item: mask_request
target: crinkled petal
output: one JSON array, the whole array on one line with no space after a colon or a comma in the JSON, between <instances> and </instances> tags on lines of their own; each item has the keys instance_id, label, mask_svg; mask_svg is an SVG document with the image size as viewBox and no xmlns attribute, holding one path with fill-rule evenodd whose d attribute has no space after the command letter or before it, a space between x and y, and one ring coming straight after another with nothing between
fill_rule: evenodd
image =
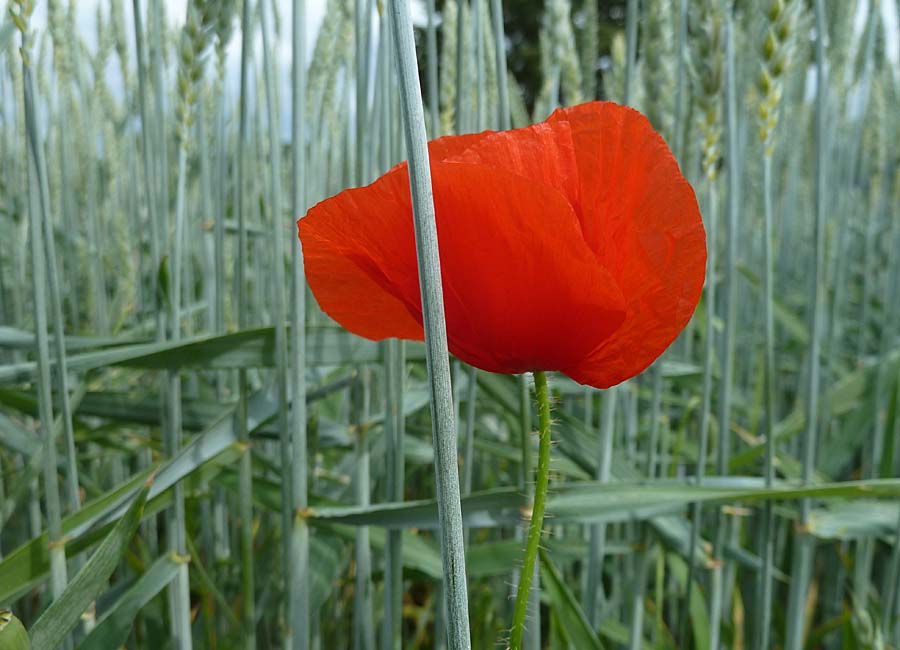
<instances>
[{"instance_id":1,"label":"crinkled petal","mask_svg":"<svg viewBox=\"0 0 900 650\"><path fill-rule=\"evenodd\" d=\"M624 317L624 300L615 282L585 245L577 219L566 199L552 187L481 165L452 162L431 163L449 345L451 352L466 362L492 372L562 369L582 358L619 327ZM368 338L421 338L421 304L418 283L407 168L399 166L366 188L346 191L316 206L300 223L308 279L321 307L347 329Z\"/></svg>"},{"instance_id":2,"label":"crinkled petal","mask_svg":"<svg viewBox=\"0 0 900 650\"><path fill-rule=\"evenodd\" d=\"M575 150L571 129L567 122L556 122L539 124L509 131L489 133L473 142L460 153L446 160L477 163L508 172L552 187L565 197L580 219L580 195Z\"/></svg>"},{"instance_id":3,"label":"crinkled petal","mask_svg":"<svg viewBox=\"0 0 900 650\"><path fill-rule=\"evenodd\" d=\"M484 131L479 133L445 136L429 141L428 146L430 160L434 162L440 162L460 155L479 142L495 134L495 132L489 131Z\"/></svg>"},{"instance_id":4,"label":"crinkled petal","mask_svg":"<svg viewBox=\"0 0 900 650\"><path fill-rule=\"evenodd\" d=\"M621 327L580 363L563 370L576 381L602 388L614 385L644 370L667 348L688 322L699 300L705 275L706 239L699 208L693 190L679 170L678 165L663 139L653 130L648 120L635 110L609 103L596 102L556 111L547 123L568 123L575 148L581 206L580 217L585 241L617 282L627 302L627 315Z\"/></svg>"},{"instance_id":5,"label":"crinkled petal","mask_svg":"<svg viewBox=\"0 0 900 650\"><path fill-rule=\"evenodd\" d=\"M421 321L398 296L402 294L393 282L411 267L415 283L415 248L413 226L408 209L408 199L404 202L393 195L385 186L384 180L380 179L368 187L350 189L317 204L298 223L307 280L321 308L346 329L360 336L374 340L394 337L415 340L424 338ZM391 171L389 175L405 175L401 169Z\"/></svg>"},{"instance_id":6,"label":"crinkled petal","mask_svg":"<svg viewBox=\"0 0 900 650\"><path fill-rule=\"evenodd\" d=\"M545 123L513 131L444 137L430 143L449 342L452 353L477 367L500 372L559 369L581 382L602 388L614 385L642 371L673 341L692 315L702 288L705 266L705 235L694 195L662 139L638 112L613 104L597 102L555 112ZM329 207L316 206L301 223L301 238L320 248L307 263L311 286L324 309L350 330L370 338L421 338L421 312L406 164L402 163L369 187L340 194Z\"/></svg>"},{"instance_id":7,"label":"crinkled petal","mask_svg":"<svg viewBox=\"0 0 900 650\"><path fill-rule=\"evenodd\" d=\"M298 222L299 236L302 241L307 279L322 309L349 331L373 341L393 337L420 341L423 337L419 307L404 303L398 296L406 296L418 287L413 226L410 210L407 163L402 162L367 187L349 189L316 205ZM493 133L486 131L482 133L442 137L428 143L431 160L438 161L463 153L467 148Z\"/></svg>"},{"instance_id":8,"label":"crinkled petal","mask_svg":"<svg viewBox=\"0 0 900 650\"><path fill-rule=\"evenodd\" d=\"M624 300L616 283L583 242L577 218L565 198L550 186L482 165L449 162L432 165L447 326L451 351L464 361L488 371L513 373L539 369L562 369L586 354L617 330L624 317Z\"/></svg>"}]
</instances>

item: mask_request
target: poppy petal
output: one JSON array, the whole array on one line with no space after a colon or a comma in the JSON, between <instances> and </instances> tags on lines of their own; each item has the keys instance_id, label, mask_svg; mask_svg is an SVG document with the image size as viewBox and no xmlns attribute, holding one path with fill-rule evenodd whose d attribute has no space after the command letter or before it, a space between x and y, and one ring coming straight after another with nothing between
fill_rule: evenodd
<instances>
[{"instance_id":1,"label":"poppy petal","mask_svg":"<svg viewBox=\"0 0 900 650\"><path fill-rule=\"evenodd\" d=\"M409 268L415 270L414 230L410 214L407 164L405 160L367 187L347 190L314 206L298 224L304 255L307 279L322 309L346 329L365 338L376 340L394 337L422 341L423 335L420 315L410 313L409 306L396 296L411 293L397 290L389 276L402 284ZM481 133L447 136L428 142L430 158L437 161L458 155L493 132L486 131ZM403 179L398 183L386 182L395 176ZM406 183L405 192L397 189ZM412 280L417 280L417 273L413 273Z\"/></svg>"},{"instance_id":2,"label":"poppy petal","mask_svg":"<svg viewBox=\"0 0 900 650\"><path fill-rule=\"evenodd\" d=\"M617 329L624 318L624 298L615 282L584 243L576 217L566 199L552 187L486 166L454 162L432 163L432 179L436 211L448 336L451 352L471 365L493 372L515 373L537 369L560 369L580 360ZM392 175L395 196L408 191L407 179ZM420 305L417 285L413 296L407 293L405 301Z\"/></svg>"},{"instance_id":3,"label":"poppy petal","mask_svg":"<svg viewBox=\"0 0 900 650\"><path fill-rule=\"evenodd\" d=\"M415 340L423 340L422 326L399 297L390 278L392 268L416 267L413 225L406 204L400 202L385 189L383 179L367 187L349 189L316 205L297 223L302 244L306 278L321 308L346 329L360 336L374 340L394 337ZM402 174L398 168L388 175Z\"/></svg>"},{"instance_id":4,"label":"poppy petal","mask_svg":"<svg viewBox=\"0 0 900 650\"><path fill-rule=\"evenodd\" d=\"M509 373L537 369L558 369L576 363L617 329L625 316L625 302L615 282L584 243L576 217L565 198L549 186L481 165L437 161L431 164L449 345L452 354L484 370ZM399 166L368 187L346 191L315 206L299 224L309 283L322 309L350 331L368 338L422 338L422 318L407 167Z\"/></svg>"},{"instance_id":5,"label":"poppy petal","mask_svg":"<svg viewBox=\"0 0 900 650\"><path fill-rule=\"evenodd\" d=\"M479 133L446 136L435 139L428 142L429 157L431 161L443 161L462 154L477 143L493 135L493 131L484 131Z\"/></svg>"},{"instance_id":6,"label":"poppy petal","mask_svg":"<svg viewBox=\"0 0 900 650\"><path fill-rule=\"evenodd\" d=\"M571 128L567 122L558 122L553 124L543 123L510 131L489 133L484 137L472 143L461 153L447 160L480 164L507 171L522 177L545 184L557 190L565 197L580 218L580 208L578 174Z\"/></svg>"},{"instance_id":7,"label":"poppy petal","mask_svg":"<svg viewBox=\"0 0 900 650\"><path fill-rule=\"evenodd\" d=\"M605 389L641 372L669 346L690 319L703 287L706 256L706 237L694 192L681 173L670 150L645 117L632 109L609 103L594 102L554 112L547 122L556 123L567 122L571 127L578 170L582 225L585 241L619 285L627 302L627 315L621 327L585 359L563 371L577 381Z\"/></svg>"},{"instance_id":8,"label":"poppy petal","mask_svg":"<svg viewBox=\"0 0 900 650\"><path fill-rule=\"evenodd\" d=\"M638 112L613 104L597 102L555 112L546 123L508 132L450 136L429 143L450 351L473 365L490 371L560 370L583 383L603 388L618 383L642 371L673 341L693 313L702 288L705 263L705 235L694 195L662 139ZM323 308L350 330L369 338L422 338L420 301L406 164L401 164L367 188L345 192L313 209L301 225L301 238L319 249L307 262L310 283Z\"/></svg>"}]
</instances>

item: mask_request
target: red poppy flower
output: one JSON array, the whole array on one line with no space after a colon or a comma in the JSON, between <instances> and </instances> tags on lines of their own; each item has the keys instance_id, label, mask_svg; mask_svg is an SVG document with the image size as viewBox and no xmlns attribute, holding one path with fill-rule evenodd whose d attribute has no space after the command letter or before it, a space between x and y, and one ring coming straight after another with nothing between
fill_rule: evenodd
<instances>
[{"instance_id":1,"label":"red poppy flower","mask_svg":"<svg viewBox=\"0 0 900 650\"><path fill-rule=\"evenodd\" d=\"M439 138L429 145L449 348L456 357L483 370L505 373L555 369L584 384L606 389L639 373L663 352L691 318L703 286L706 254L705 235L695 195L665 143L638 111L611 103L595 102L555 111L545 122L521 129ZM424 339L407 165L403 162L366 187L350 189L314 206L298 223L307 279L322 309L349 331L373 340L388 338Z\"/></svg>"}]
</instances>

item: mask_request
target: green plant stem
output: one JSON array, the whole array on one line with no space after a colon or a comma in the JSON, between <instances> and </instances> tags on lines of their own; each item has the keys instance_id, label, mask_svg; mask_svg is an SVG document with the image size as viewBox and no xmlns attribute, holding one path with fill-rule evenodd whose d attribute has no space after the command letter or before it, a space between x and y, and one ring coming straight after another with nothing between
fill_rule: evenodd
<instances>
[{"instance_id":1,"label":"green plant stem","mask_svg":"<svg viewBox=\"0 0 900 650\"><path fill-rule=\"evenodd\" d=\"M63 313L62 308L62 298L52 222L49 214L50 196L47 166L34 129L28 129L30 148L34 155L39 185L38 189L41 209L39 215L43 231L44 255L47 283L49 291L55 361L56 386L58 393L61 422L64 436L66 489L67 504L70 512L76 512L80 507L79 488L71 404L67 363Z\"/></svg>"},{"instance_id":2,"label":"green plant stem","mask_svg":"<svg viewBox=\"0 0 900 650\"><path fill-rule=\"evenodd\" d=\"M86 236L89 255L89 276L94 323L101 334L109 334L109 329L105 274L102 260L104 253L104 243L101 239L101 231L96 203L97 195L97 165L95 159L86 163L86 201L85 212ZM94 108L95 96L92 92L91 99L85 102L85 109L83 117L83 126L86 142L91 143L97 141L94 129ZM83 91L87 90L85 79L78 78Z\"/></svg>"},{"instance_id":3,"label":"green plant stem","mask_svg":"<svg viewBox=\"0 0 900 650\"><path fill-rule=\"evenodd\" d=\"M198 143L198 147L200 186L200 207L203 215L215 215L212 186L211 169L212 159L207 126L208 122L207 115L210 102L206 97L200 96L197 101L197 114L196 127ZM203 299L206 303L207 307L204 317L204 325L205 331L211 333L217 331L217 307L215 292L215 283L204 279L209 278L214 278L216 271L212 238L213 234L208 232L204 232L201 239L202 245L202 266L204 280L202 290Z\"/></svg>"},{"instance_id":4,"label":"green plant stem","mask_svg":"<svg viewBox=\"0 0 900 650\"><path fill-rule=\"evenodd\" d=\"M166 136L166 115L164 98L166 89L165 82L165 65L163 59L163 46L162 42L164 25L164 11L160 0L150 0L148 11L150 15L149 29L151 49L150 67L153 78L155 125L156 131L154 140L157 144L156 155L157 172L155 178L157 185L155 189L159 192L157 205L159 209L160 226L164 223L161 217L169 204L168 174L169 162ZM143 125L145 129L151 125Z\"/></svg>"},{"instance_id":5,"label":"green plant stem","mask_svg":"<svg viewBox=\"0 0 900 650\"><path fill-rule=\"evenodd\" d=\"M186 192L187 160L187 143L186 134L179 141L175 227L174 231L169 299L171 308L170 320L171 340L178 342L181 338L181 290ZM192 647L191 619L188 566L184 562L179 568L176 579L170 586L170 596L174 615L171 626L176 648L188 650ZM182 385L180 372L176 369L167 373L168 416L165 423L166 451L171 458L177 455L181 447L183 414L181 405ZM186 555L186 521L183 483L178 482L173 489L173 508L169 511L167 519L169 550L173 554ZM182 123L180 129L183 134L186 130L186 124Z\"/></svg>"},{"instance_id":6,"label":"green plant stem","mask_svg":"<svg viewBox=\"0 0 900 650\"><path fill-rule=\"evenodd\" d=\"M387 442L386 449L387 499L395 503L403 501L405 476L403 436L405 425L402 407L404 368L404 342L390 338L385 345L385 367L386 401L385 427ZM385 552L384 619L382 630L382 648L389 650L399 650L401 646L403 592L402 577L402 530L392 528L388 530Z\"/></svg>"},{"instance_id":7,"label":"green plant stem","mask_svg":"<svg viewBox=\"0 0 900 650\"><path fill-rule=\"evenodd\" d=\"M876 259L874 254L873 256L876 216L872 211L865 211L867 222L864 253L861 258L863 283L861 303L858 319L858 332L856 346L857 356L862 357L866 355L869 317L869 312L874 274L869 271L871 260ZM864 109L868 103L868 99L871 89L871 79L874 60L874 47L880 12L876 11L870 11L866 29L867 34L862 71L862 78L859 85L862 91L861 104ZM854 139L861 149L865 118L861 118L858 122ZM853 162L859 172L863 167L854 156ZM858 182L856 171L853 175L854 181ZM860 115L867 115L863 110Z\"/></svg>"},{"instance_id":8,"label":"green plant stem","mask_svg":"<svg viewBox=\"0 0 900 650\"><path fill-rule=\"evenodd\" d=\"M484 48L482 0L472 0L473 30L473 35L475 42L476 101L474 123L474 132L480 132L483 128L483 122L485 118L485 65L483 52Z\"/></svg>"},{"instance_id":9,"label":"green plant stem","mask_svg":"<svg viewBox=\"0 0 900 650\"><path fill-rule=\"evenodd\" d=\"M546 375L544 371L534 371L535 393L538 408L539 428L539 449L536 482L525 555L519 580L510 639L510 650L521 650L531 584L540 542L548 488L551 441L551 427L549 395Z\"/></svg>"},{"instance_id":10,"label":"green plant stem","mask_svg":"<svg viewBox=\"0 0 900 650\"><path fill-rule=\"evenodd\" d=\"M465 106L463 99L465 85L468 81L465 74L466 54L464 47L466 42L465 35L465 0L456 0L457 4L456 62L456 71L455 114L455 134L461 134L466 132L466 126L463 113Z\"/></svg>"},{"instance_id":11,"label":"green plant stem","mask_svg":"<svg viewBox=\"0 0 900 650\"><path fill-rule=\"evenodd\" d=\"M600 606L602 602L602 571L606 549L607 526L603 522L590 525L585 602L585 613L589 622L596 628L599 623ZM598 482L608 483L611 477L612 457L615 417L618 387L611 387L603 392L599 452L595 477Z\"/></svg>"},{"instance_id":12,"label":"green plant stem","mask_svg":"<svg viewBox=\"0 0 900 650\"><path fill-rule=\"evenodd\" d=\"M278 408L277 423L279 434L282 479L281 483L282 547L283 576L286 593L290 588L294 566L291 555L291 539L288 533L293 527L293 510L291 500L291 439L289 425L287 390L287 336L285 322L286 315L284 294L285 276L284 251L284 229L281 194L281 144L279 110L275 88L275 71L271 55L272 49L271 21L269 4L263 1L260 5L266 112L271 164L271 207L274 251L273 314L275 337L275 387ZM288 598L283 600L285 620L290 616ZM287 625L285 645L290 645L291 626Z\"/></svg>"},{"instance_id":13,"label":"green plant stem","mask_svg":"<svg viewBox=\"0 0 900 650\"><path fill-rule=\"evenodd\" d=\"M653 366L650 372L652 384L650 426L647 454L647 463L646 467L647 477L651 480L656 477L658 461L657 454L660 443L659 434L662 405L663 381L661 360L658 360Z\"/></svg>"},{"instance_id":14,"label":"green plant stem","mask_svg":"<svg viewBox=\"0 0 900 650\"><path fill-rule=\"evenodd\" d=\"M361 186L368 182L370 176L369 115L368 93L370 6L369 0L354 0L355 90L355 164L354 183ZM368 526L359 526L355 532L355 581L353 614L354 648L358 650L369 650L375 648L375 637L373 621L370 536ZM356 431L354 451L355 469L354 483L356 503L363 507L370 504L370 451L363 423L366 417L363 393L368 390L369 371L364 369L362 378L351 387L351 422Z\"/></svg>"},{"instance_id":15,"label":"green plant stem","mask_svg":"<svg viewBox=\"0 0 900 650\"><path fill-rule=\"evenodd\" d=\"M769 143L764 143L763 178L764 225L763 230L764 350L765 461L764 472L766 487L771 487L774 480L774 448L775 428L777 420L775 381L774 282L773 253L772 156ZM772 503L768 500L763 507L762 548L763 569L760 578L761 583L758 619L758 630L757 647L761 650L766 650L769 646L773 586L772 582L774 545L774 516Z\"/></svg>"},{"instance_id":16,"label":"green plant stem","mask_svg":"<svg viewBox=\"0 0 900 650\"><path fill-rule=\"evenodd\" d=\"M290 339L291 407L291 502L294 518L291 534L291 554L293 565L289 589L291 641L293 650L308 650L310 643L310 591L309 550L310 544L309 527L303 514L308 505L306 379L305 355L306 337L306 286L302 249L298 236L294 232L291 261ZM294 0L292 18L292 133L291 206L292 214L299 218L306 209L307 178L305 128L306 124L306 89L307 83L305 55L306 0Z\"/></svg>"},{"instance_id":17,"label":"green plant stem","mask_svg":"<svg viewBox=\"0 0 900 650\"><path fill-rule=\"evenodd\" d=\"M22 33L24 108L27 138L28 189L30 200L28 212L31 232L31 267L34 296L34 307L35 337L38 366L38 400L40 427L43 446L44 494L47 514L51 572L51 592L54 600L61 596L68 581L61 518L53 412L47 317L45 267L44 262L45 248L42 239L41 219L47 219L47 207L41 200L39 154L35 117L34 88L31 69L27 61L29 49L27 37Z\"/></svg>"},{"instance_id":18,"label":"green plant stem","mask_svg":"<svg viewBox=\"0 0 900 650\"><path fill-rule=\"evenodd\" d=\"M437 500L441 534L441 550L447 618L447 637L450 650L467 650L471 647L469 624L467 582L457 454L457 434L453 405L435 212L432 193L423 104L419 82L412 20L408 0L393 0L389 11L397 58L397 67L409 162L409 174L414 223L426 353L426 367L429 381Z\"/></svg>"},{"instance_id":19,"label":"green plant stem","mask_svg":"<svg viewBox=\"0 0 900 650\"><path fill-rule=\"evenodd\" d=\"M529 499L533 499L534 486L532 482L532 447L531 443L532 423L532 403L527 375L521 374L518 381L519 392L519 435L520 461L518 469L517 484L520 491ZM526 619L530 618L533 624L528 627L524 636L523 643L526 648L530 648L532 643L539 634L540 621L535 619L535 612L539 611L538 592L539 573L536 569L528 601L528 609L526 613ZM516 540L521 541L525 539L527 535L526 521L522 521L515 531ZM514 572L511 588L514 592L518 589L520 575Z\"/></svg>"},{"instance_id":20,"label":"green plant stem","mask_svg":"<svg viewBox=\"0 0 900 650\"><path fill-rule=\"evenodd\" d=\"M144 35L140 0L133 0L133 9L138 79L138 102L141 120L142 157L145 193L147 205L151 259L150 289L153 302L157 294L157 275L161 257L159 247L158 220L156 206L156 183L152 158L152 131L147 106L147 77L144 47ZM163 335L162 309L154 309L156 320L156 331L158 339Z\"/></svg>"},{"instance_id":21,"label":"green plant stem","mask_svg":"<svg viewBox=\"0 0 900 650\"><path fill-rule=\"evenodd\" d=\"M886 638L896 641L895 631L900 621L896 620L898 587L900 587L900 541L895 541L891 553L886 574L884 604L885 617L883 617L882 628ZM894 527L895 539L900 540L900 521L899 517Z\"/></svg>"},{"instance_id":22,"label":"green plant stem","mask_svg":"<svg viewBox=\"0 0 900 650\"><path fill-rule=\"evenodd\" d=\"M816 62L815 163L815 212L813 232L813 258L810 273L809 336L809 371L807 377L802 479L805 486L811 482L815 464L815 456L818 439L820 354L820 343L822 323L821 306L824 300L823 273L825 226L825 169L827 148L825 128L826 93L826 75L825 42L827 35L824 0L815 0L816 35ZM803 647L806 618L803 613L809 586L815 550L815 539L806 532L797 532L794 543L791 583L788 596L787 623L784 646L786 650L798 650ZM811 499L801 499L798 525L803 529L808 523L812 507Z\"/></svg>"},{"instance_id":23,"label":"green plant stem","mask_svg":"<svg viewBox=\"0 0 900 650\"><path fill-rule=\"evenodd\" d=\"M876 206L870 217L870 233L880 231L879 238L883 238L890 243L883 263L886 270L886 277L882 287L880 328L878 354L885 359L896 341L895 311L896 303L894 288L896 283L897 237L900 233L896 219L890 219L885 232L882 228L884 218L888 213L888 197L892 191L893 159L883 154L879 163L882 182ZM861 473L865 478L888 477L891 473L891 463L894 457L893 451L896 438L886 441L889 405L891 400L889 393L891 382L887 364L881 363L878 367L874 384L874 423L868 442ZM872 571L875 560L876 544L873 538L858 539L854 567L853 591L860 603L864 602L871 587ZM891 133L887 131L888 125L884 124L881 133L886 141L890 141ZM889 606L883 619L885 627L891 621ZM871 275L876 276L873 268Z\"/></svg>"},{"instance_id":24,"label":"green plant stem","mask_svg":"<svg viewBox=\"0 0 900 650\"><path fill-rule=\"evenodd\" d=\"M353 647L358 650L374 650L375 646L372 594L370 534L368 526L357 526L355 532L355 542L354 555L356 564L353 615L354 639ZM370 453L365 422L368 417L368 397L370 369L362 369L360 379L350 386L351 429L355 432L355 444L354 455L355 465L354 487L356 503L363 507L370 505Z\"/></svg>"},{"instance_id":25,"label":"green plant stem","mask_svg":"<svg viewBox=\"0 0 900 650\"><path fill-rule=\"evenodd\" d=\"M517 484L521 493L529 499L533 501L534 491L532 463L533 457L531 437L532 429L532 399L527 374L522 374L519 378L519 407L518 411L520 463L518 469ZM540 569L536 566L533 575L525 619L530 622L523 633L523 649L530 650L539 647L540 641L539 597L540 585ZM523 520L515 531L515 539L520 542L526 539L528 522ZM512 576L511 591L518 592L520 574L514 571Z\"/></svg>"},{"instance_id":26,"label":"green plant stem","mask_svg":"<svg viewBox=\"0 0 900 650\"><path fill-rule=\"evenodd\" d=\"M213 283L215 323L212 331L218 334L225 333L225 286L226 282L225 271L225 207L227 203L227 148L225 118L226 112L224 90L217 96L216 111L216 143L215 208L215 216L213 228L213 258L214 278ZM221 399L224 392L225 378L224 373L218 373L216 380L217 397ZM218 86L224 87L224 79L220 77Z\"/></svg>"},{"instance_id":27,"label":"green plant stem","mask_svg":"<svg viewBox=\"0 0 900 650\"><path fill-rule=\"evenodd\" d=\"M628 105L632 102L632 90L633 90L637 56L638 0L628 0L626 12L626 59L623 94L623 104Z\"/></svg>"},{"instance_id":28,"label":"green plant stem","mask_svg":"<svg viewBox=\"0 0 900 650\"><path fill-rule=\"evenodd\" d=\"M716 240L718 213L718 200L715 178L707 178L707 217L705 221L707 233L707 261L706 284L704 291L706 330L704 346L702 397L699 440L695 481L697 485L701 485L705 479L706 460L708 452L715 355L715 339L713 325L715 317L715 298ZM696 551L699 545L703 516L703 502L695 502L693 506L686 586L686 602L685 613L680 622L678 648L685 648L687 640L687 628L696 569Z\"/></svg>"},{"instance_id":29,"label":"green plant stem","mask_svg":"<svg viewBox=\"0 0 900 650\"><path fill-rule=\"evenodd\" d=\"M435 0L426 0L426 13L427 17L426 30L426 54L427 88L429 114L430 138L436 138L442 135L440 129L439 84L438 69L438 53L435 8Z\"/></svg>"},{"instance_id":30,"label":"green plant stem","mask_svg":"<svg viewBox=\"0 0 900 650\"><path fill-rule=\"evenodd\" d=\"M477 391L477 369L471 366L468 370L468 381L466 399L466 411L464 424L465 440L463 450L462 494L467 495L471 493L472 489L474 462L474 439Z\"/></svg>"},{"instance_id":31,"label":"green plant stem","mask_svg":"<svg viewBox=\"0 0 900 650\"><path fill-rule=\"evenodd\" d=\"M626 54L622 100L623 105L630 105L633 101L633 91L635 83L637 60L637 50L639 9L638 0L627 0L626 11ZM653 417L651 439L648 445L648 470L652 476L655 455L658 414ZM635 583L635 592L642 591L643 587Z\"/></svg>"},{"instance_id":32,"label":"green plant stem","mask_svg":"<svg viewBox=\"0 0 900 650\"><path fill-rule=\"evenodd\" d=\"M368 78L369 62L368 41L370 10L369 0L355 0L354 7L355 82L355 183L361 186L368 182L369 170L366 164L369 147L369 126L367 122L368 112Z\"/></svg>"},{"instance_id":33,"label":"green plant stem","mask_svg":"<svg viewBox=\"0 0 900 650\"><path fill-rule=\"evenodd\" d=\"M252 650L256 648L255 620L256 616L253 548L252 453L247 420L247 370L243 366L238 372L238 404L236 414L239 441L246 447L239 464L239 505L241 552L241 581L243 606L242 619L243 647ZM246 274L247 237L245 195L245 173L247 150L249 142L250 97L249 76L252 24L250 7L252 0L243 0L241 19L242 30L239 120L239 133L237 150L236 209L238 216L238 242L236 283L237 287L237 307L239 327L243 329L247 325Z\"/></svg>"},{"instance_id":34,"label":"green plant stem","mask_svg":"<svg viewBox=\"0 0 900 650\"><path fill-rule=\"evenodd\" d=\"M155 169L153 163L152 136L151 124L147 108L148 100L148 88L144 30L140 0L133 0L132 4L135 36L138 85L137 91L141 128L141 154L144 192L147 208L148 233L151 264L149 282L150 299L147 301L154 314L154 331L156 340L161 341L164 337L164 312L161 306L157 304L159 295L158 282L161 257L158 216L157 215ZM144 523L143 535L153 553L157 552L158 542L157 518L149 517ZM148 448L141 461L145 465L152 463L152 454ZM160 399L159 413L162 420L164 414L164 405Z\"/></svg>"},{"instance_id":35,"label":"green plant stem","mask_svg":"<svg viewBox=\"0 0 900 650\"><path fill-rule=\"evenodd\" d=\"M737 249L740 202L740 161L739 157L735 47L735 22L731 9L726 14L725 37L725 131L727 178L727 192L723 289L722 293L724 330L722 339L720 393L718 408L718 423L719 427L716 471L719 476L726 476L730 458L731 408L735 353L737 293ZM713 573L711 587L711 647L718 647L722 617L727 607L726 566L717 566ZM721 511L718 512L714 550L716 558L723 559L725 545L731 536L732 523Z\"/></svg>"},{"instance_id":36,"label":"green plant stem","mask_svg":"<svg viewBox=\"0 0 900 650\"><path fill-rule=\"evenodd\" d=\"M506 49L506 38L504 29L502 0L492 0L491 13L494 33L495 55L499 99L498 106L499 119L497 128L501 130L507 130L511 128L511 120L509 104L509 86L507 76Z\"/></svg>"},{"instance_id":37,"label":"green plant stem","mask_svg":"<svg viewBox=\"0 0 900 650\"><path fill-rule=\"evenodd\" d=\"M680 163L684 165L684 107L685 67L688 14L688 0L678 0L678 26L676 42L676 76L674 102L674 152Z\"/></svg>"},{"instance_id":38,"label":"green plant stem","mask_svg":"<svg viewBox=\"0 0 900 650\"><path fill-rule=\"evenodd\" d=\"M629 618L629 650L640 650L643 643L643 626L645 606L645 587L650 566L654 560L653 548L643 547L636 558L637 568L631 598ZM652 540L644 533L642 545Z\"/></svg>"},{"instance_id":39,"label":"green plant stem","mask_svg":"<svg viewBox=\"0 0 900 650\"><path fill-rule=\"evenodd\" d=\"M532 471L532 461L530 439L532 428L532 415L530 393L527 377L524 373L519 379L520 400L519 421L520 448L522 450L518 481L520 489L528 492Z\"/></svg>"},{"instance_id":40,"label":"green plant stem","mask_svg":"<svg viewBox=\"0 0 900 650\"><path fill-rule=\"evenodd\" d=\"M387 501L400 502L404 499L405 474L404 447L405 418L403 412L403 393L405 369L405 345L402 340L390 339L384 343L385 357L385 406L386 474L388 478L386 488ZM402 643L402 613L403 601L402 530L392 528L387 531L384 564L384 612L382 630L382 647L386 650L400 650ZM377 133L382 135L378 153L378 168L382 173L390 168L392 163L391 148L386 136L390 133L392 120L391 101L391 86L393 82L390 65L392 44L387 20L382 18L379 26L380 30L376 90Z\"/></svg>"}]
</instances>

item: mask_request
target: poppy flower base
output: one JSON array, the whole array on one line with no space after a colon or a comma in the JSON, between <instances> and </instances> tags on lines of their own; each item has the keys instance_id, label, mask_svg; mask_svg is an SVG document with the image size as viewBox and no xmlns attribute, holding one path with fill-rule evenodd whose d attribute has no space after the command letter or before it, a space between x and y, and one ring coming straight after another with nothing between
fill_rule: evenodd
<instances>
[{"instance_id":1,"label":"poppy flower base","mask_svg":"<svg viewBox=\"0 0 900 650\"><path fill-rule=\"evenodd\" d=\"M551 428L549 394L546 373L542 371L534 371L535 394L538 407L539 425L539 454L534 499L532 508L525 555L518 584L513 621L510 636L510 650L521 650L530 590L541 537L548 487L551 444Z\"/></svg>"}]
</instances>

